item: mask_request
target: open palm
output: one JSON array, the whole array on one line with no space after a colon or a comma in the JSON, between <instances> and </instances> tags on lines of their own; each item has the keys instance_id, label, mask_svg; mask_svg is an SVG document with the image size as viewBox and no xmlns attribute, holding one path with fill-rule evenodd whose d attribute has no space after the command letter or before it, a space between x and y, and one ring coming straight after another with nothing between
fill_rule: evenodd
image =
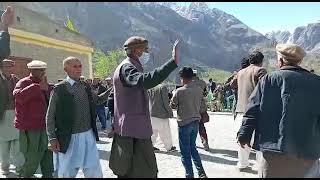
<instances>
[{"instance_id":1,"label":"open palm","mask_svg":"<svg viewBox=\"0 0 320 180\"><path fill-rule=\"evenodd\" d=\"M173 47L172 53L172 57L173 57L176 64L180 63L179 62L179 60L177 50L177 45L178 45L180 41L181 40L177 39L174 44Z\"/></svg>"}]
</instances>

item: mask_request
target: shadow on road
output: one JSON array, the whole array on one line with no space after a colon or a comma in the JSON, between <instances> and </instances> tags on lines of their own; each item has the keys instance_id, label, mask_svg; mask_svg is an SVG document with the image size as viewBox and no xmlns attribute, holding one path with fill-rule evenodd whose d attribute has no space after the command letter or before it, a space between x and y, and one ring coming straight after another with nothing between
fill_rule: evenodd
<instances>
[{"instance_id":1,"label":"shadow on road","mask_svg":"<svg viewBox=\"0 0 320 180\"><path fill-rule=\"evenodd\" d=\"M237 162L236 160L229 160L224 158L213 156L208 155L200 153L199 154L200 156L202 161L214 162L215 163L223 164L236 166ZM212 154L222 154L223 156L230 157L237 159L237 151L228 150L222 149L211 149L211 147L209 152ZM176 151L177 152L169 152L171 153L160 151L156 151L156 153L170 155L181 157L180 152ZM244 172L247 172L245 173L257 174L257 171L255 171L250 168ZM255 154L253 151L250 155L250 159L255 160ZM198 148L203 149L202 147L198 147Z\"/></svg>"},{"instance_id":2,"label":"shadow on road","mask_svg":"<svg viewBox=\"0 0 320 180\"><path fill-rule=\"evenodd\" d=\"M223 158L207 155L200 153L199 154L201 158L201 160L206 161L217 163L224 164L232 165L236 165L237 161L228 160ZM161 151L157 151L156 153L169 155L173 155L176 156L181 157L180 152L169 152L171 153Z\"/></svg>"},{"instance_id":3,"label":"shadow on road","mask_svg":"<svg viewBox=\"0 0 320 180\"><path fill-rule=\"evenodd\" d=\"M238 153L237 151L222 149L213 149L211 147L209 152L213 154L223 154L223 156L235 158L237 159L238 157ZM254 160L256 159L256 153L252 151L251 151L249 159ZM197 147L197 148L201 149L205 149L202 147Z\"/></svg>"},{"instance_id":4,"label":"shadow on road","mask_svg":"<svg viewBox=\"0 0 320 180\"><path fill-rule=\"evenodd\" d=\"M5 179L6 178L19 178L18 174L11 172L9 174L5 175L3 175Z\"/></svg>"}]
</instances>

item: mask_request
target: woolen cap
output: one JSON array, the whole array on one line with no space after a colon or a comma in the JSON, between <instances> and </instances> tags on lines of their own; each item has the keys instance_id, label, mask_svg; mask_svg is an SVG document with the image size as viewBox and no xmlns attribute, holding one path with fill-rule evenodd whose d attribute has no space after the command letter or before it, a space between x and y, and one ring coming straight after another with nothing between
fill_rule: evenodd
<instances>
[{"instance_id":1,"label":"woolen cap","mask_svg":"<svg viewBox=\"0 0 320 180\"><path fill-rule=\"evenodd\" d=\"M306 52L299 46L295 44L277 44L276 48L277 54L284 58L287 61L293 63L297 63L301 61L306 55Z\"/></svg>"},{"instance_id":2,"label":"woolen cap","mask_svg":"<svg viewBox=\"0 0 320 180\"><path fill-rule=\"evenodd\" d=\"M125 50L132 48L141 48L139 47L145 48L145 52L148 52L148 40L145 39L145 38L137 36L133 36L131 37L125 41L124 45L123 46Z\"/></svg>"},{"instance_id":3,"label":"woolen cap","mask_svg":"<svg viewBox=\"0 0 320 180\"><path fill-rule=\"evenodd\" d=\"M31 62L27 64L28 69L45 69L47 68L47 64L44 62L38 60L35 60L31 61Z\"/></svg>"},{"instance_id":4,"label":"woolen cap","mask_svg":"<svg viewBox=\"0 0 320 180\"><path fill-rule=\"evenodd\" d=\"M15 64L15 62L13 60L5 59L0 63L0 66L4 66L8 67L9 66L14 66Z\"/></svg>"}]
</instances>

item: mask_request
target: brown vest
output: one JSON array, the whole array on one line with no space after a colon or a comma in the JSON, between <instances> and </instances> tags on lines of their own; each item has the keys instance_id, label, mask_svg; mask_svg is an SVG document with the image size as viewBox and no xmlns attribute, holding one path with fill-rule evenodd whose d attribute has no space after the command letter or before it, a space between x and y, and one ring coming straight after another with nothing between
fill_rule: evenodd
<instances>
[{"instance_id":1,"label":"brown vest","mask_svg":"<svg viewBox=\"0 0 320 180\"><path fill-rule=\"evenodd\" d=\"M143 72L143 68L140 63L128 57L116 68L113 78L114 90L114 132L122 136L131 137L141 139L149 139L152 134L152 129L149 110L149 101L147 91L142 87L127 87L123 85L120 79L121 67L125 64L131 64L136 67L139 72Z\"/></svg>"}]
</instances>

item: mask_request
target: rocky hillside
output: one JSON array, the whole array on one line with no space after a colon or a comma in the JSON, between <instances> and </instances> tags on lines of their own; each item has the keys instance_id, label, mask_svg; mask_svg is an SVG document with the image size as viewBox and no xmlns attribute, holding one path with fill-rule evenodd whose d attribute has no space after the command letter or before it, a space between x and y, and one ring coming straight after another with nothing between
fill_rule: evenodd
<instances>
[{"instance_id":1,"label":"rocky hillside","mask_svg":"<svg viewBox=\"0 0 320 180\"><path fill-rule=\"evenodd\" d=\"M291 35L292 34L288 31L275 31L267 33L266 34L265 36L271 40L273 42L282 43L286 43L289 39Z\"/></svg>"},{"instance_id":2,"label":"rocky hillside","mask_svg":"<svg viewBox=\"0 0 320 180\"><path fill-rule=\"evenodd\" d=\"M139 35L144 36L150 40L150 57L147 63L147 67L152 68L161 64L171 55L171 47L175 39L179 37L182 39L180 55L183 65L190 65L199 69L210 67L232 71L237 67L242 56L246 55L251 48L270 42L266 37L250 28L233 16L216 9L209 9L202 3L192 3L187 7L178 7L174 10L170 7L161 5L157 3L134 3L72 2L15 2L19 5L46 14L50 18L62 23L69 17L74 23L77 29L82 33L94 41L97 46L107 51L121 47L124 41L131 35Z\"/></svg>"},{"instance_id":3,"label":"rocky hillside","mask_svg":"<svg viewBox=\"0 0 320 180\"><path fill-rule=\"evenodd\" d=\"M270 40L274 40L280 43L295 43L300 45L310 53L320 53L320 22L316 23L311 23L306 26L301 26L296 28L292 35L291 33L286 31L284 32L279 31L275 32L267 33L266 35Z\"/></svg>"}]
</instances>

